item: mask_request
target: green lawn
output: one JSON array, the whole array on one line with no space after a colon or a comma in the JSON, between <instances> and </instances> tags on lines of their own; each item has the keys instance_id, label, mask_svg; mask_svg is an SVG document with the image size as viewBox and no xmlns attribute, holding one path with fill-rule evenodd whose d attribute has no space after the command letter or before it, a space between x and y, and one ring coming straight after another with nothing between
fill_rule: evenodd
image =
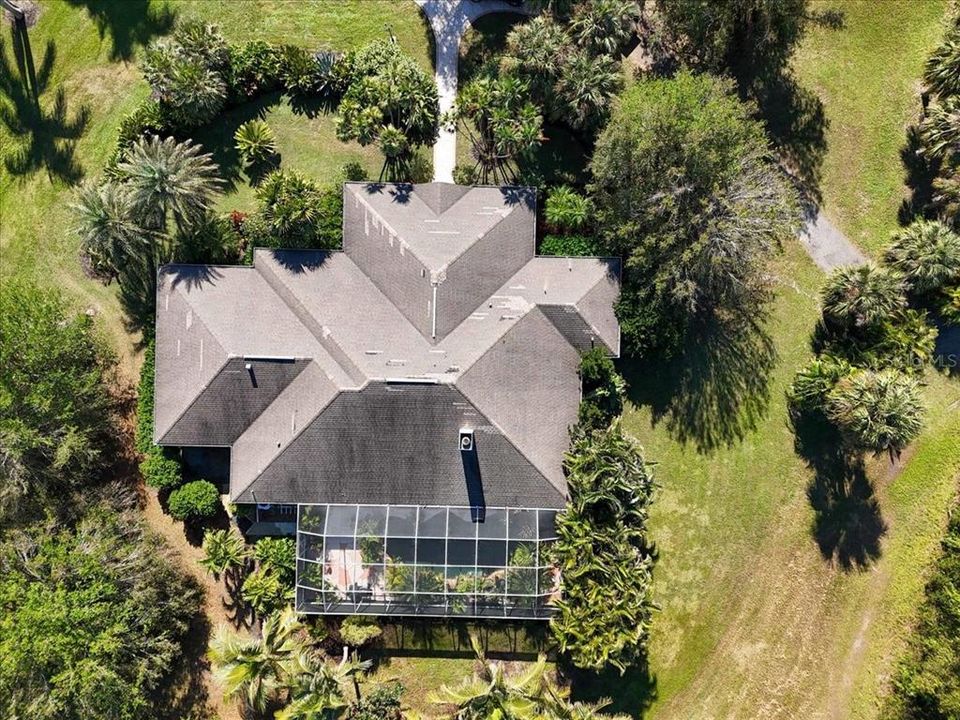
<instances>
[{"instance_id":1,"label":"green lawn","mask_svg":"<svg viewBox=\"0 0 960 720\"><path fill-rule=\"evenodd\" d=\"M238 2L234 0L182 0L150 3L134 0L98 3L56 0L42 0L40 20L28 33L36 70L42 84L39 110L20 92L22 75L17 66L8 29L4 31L2 52L6 65L0 72L13 85L2 92L16 122L0 124L0 228L0 275L20 274L66 289L81 307L96 311L128 377L135 378L138 361L137 340L126 331L114 288L87 279L81 269L69 205L75 184L98 175L112 151L119 121L150 93L136 66L136 57L144 43L169 30L176 14L195 14L219 23L228 40L241 41L257 37L309 46L348 49L393 32L404 49L429 70L432 55L430 31L412 0L326 0L322 2ZM270 107L268 119L278 134L284 165L326 178L348 160L359 160L372 172L380 172L373 152L333 140L333 118L322 114L313 119L293 113L287 102ZM250 206L250 191L237 174L236 199L224 198L224 206ZM58 107L55 96L62 89L63 103Z\"/></svg>"},{"instance_id":2,"label":"green lawn","mask_svg":"<svg viewBox=\"0 0 960 720\"><path fill-rule=\"evenodd\" d=\"M906 172L899 155L905 144L907 127L916 121L920 107L920 78L925 58L942 37L944 11L947 4L944 0L846 0L842 3L822 0L823 8L839 7L845 13L846 26L843 30L814 29L805 40L793 64L801 85L814 91L823 104L828 125L825 132L826 154L822 169L823 209L853 241L870 254L877 254L897 225L897 211L908 192L905 186Z\"/></svg>"}]
</instances>

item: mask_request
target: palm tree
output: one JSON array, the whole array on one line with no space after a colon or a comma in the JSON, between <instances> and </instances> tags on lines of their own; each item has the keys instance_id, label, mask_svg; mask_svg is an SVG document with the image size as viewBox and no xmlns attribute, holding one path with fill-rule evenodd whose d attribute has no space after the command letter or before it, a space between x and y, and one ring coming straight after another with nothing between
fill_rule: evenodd
<instances>
[{"instance_id":1,"label":"palm tree","mask_svg":"<svg viewBox=\"0 0 960 720\"><path fill-rule=\"evenodd\" d=\"M134 210L129 193L120 185L110 182L98 184L86 182L78 190L75 201L71 206L78 219L77 231L81 240L81 247L97 271L115 277L132 256L139 257L149 254L151 246L151 234L139 225L134 218Z\"/></svg>"},{"instance_id":2,"label":"palm tree","mask_svg":"<svg viewBox=\"0 0 960 720\"><path fill-rule=\"evenodd\" d=\"M250 556L250 551L242 537L228 529L216 530L208 529L204 535L202 547L205 555L200 564L219 579L220 574L227 572L234 572L245 565Z\"/></svg>"},{"instance_id":3,"label":"palm tree","mask_svg":"<svg viewBox=\"0 0 960 720\"><path fill-rule=\"evenodd\" d=\"M924 72L924 80L928 88L932 93L945 97L960 94L960 35L955 31L948 35L946 39L930 56L927 61Z\"/></svg>"},{"instance_id":4,"label":"palm tree","mask_svg":"<svg viewBox=\"0 0 960 720\"><path fill-rule=\"evenodd\" d=\"M161 140L155 136L139 140L131 146L118 166L120 176L129 193L131 203L142 219L143 225L161 232L167 230L170 218L180 232L206 219L223 182L211 155L202 152L202 147L189 141L178 143L171 137ZM172 260L175 240L168 238L167 256Z\"/></svg>"},{"instance_id":5,"label":"palm tree","mask_svg":"<svg viewBox=\"0 0 960 720\"><path fill-rule=\"evenodd\" d=\"M515 74L527 80L530 84L530 92L536 100L546 105L551 105L554 84L560 73L562 57L572 44L571 39L563 27L547 14L542 14L528 22L516 26L507 37L505 55L501 62L501 74Z\"/></svg>"},{"instance_id":6,"label":"palm tree","mask_svg":"<svg viewBox=\"0 0 960 720\"><path fill-rule=\"evenodd\" d=\"M874 327L905 307L904 282L900 275L890 270L870 263L859 266L849 266L838 269L829 277L822 292L823 319L830 324L852 329L862 329Z\"/></svg>"},{"instance_id":7,"label":"palm tree","mask_svg":"<svg viewBox=\"0 0 960 720\"><path fill-rule=\"evenodd\" d=\"M623 87L622 71L618 62L608 55L595 56L584 50L580 49L570 53L564 61L562 71L556 83L556 94L559 102L555 110L557 115L578 130L595 130L602 126L610 112L612 100Z\"/></svg>"},{"instance_id":8,"label":"palm tree","mask_svg":"<svg viewBox=\"0 0 960 720\"><path fill-rule=\"evenodd\" d=\"M347 678L344 661L338 667L324 662L313 652L307 649L301 649L287 662L284 671L289 680L290 704L276 713L275 720L327 720L332 717L333 712L345 706L342 687Z\"/></svg>"},{"instance_id":9,"label":"palm tree","mask_svg":"<svg viewBox=\"0 0 960 720\"><path fill-rule=\"evenodd\" d=\"M577 6L570 28L578 44L596 54L616 55L632 34L639 15L639 9L635 0L593 0L593 2L583 3Z\"/></svg>"},{"instance_id":10,"label":"palm tree","mask_svg":"<svg viewBox=\"0 0 960 720\"><path fill-rule=\"evenodd\" d=\"M955 154L960 146L960 100L953 95L931 104L928 108L925 116L920 124L920 135L923 142L922 154L931 159L941 159L949 155Z\"/></svg>"},{"instance_id":11,"label":"palm tree","mask_svg":"<svg viewBox=\"0 0 960 720\"><path fill-rule=\"evenodd\" d=\"M886 262L905 277L910 289L918 295L932 294L960 280L960 236L940 221L918 220L896 234L886 253Z\"/></svg>"},{"instance_id":12,"label":"palm tree","mask_svg":"<svg viewBox=\"0 0 960 720\"><path fill-rule=\"evenodd\" d=\"M918 381L900 371L887 369L881 371L859 370L839 380L836 386L828 393L826 408L828 417L834 421L855 448L876 453L888 452L892 461L918 435L923 425L923 408L919 398Z\"/></svg>"},{"instance_id":13,"label":"palm tree","mask_svg":"<svg viewBox=\"0 0 960 720\"><path fill-rule=\"evenodd\" d=\"M241 698L247 707L261 713L265 712L269 705L277 700L280 691L284 686L284 679L290 662L303 650L295 635L302 627L295 612L290 606L281 612L273 614L264 621L260 638L245 638L221 626L210 644L208 655L213 665L215 676L223 686L225 699Z\"/></svg>"},{"instance_id":14,"label":"palm tree","mask_svg":"<svg viewBox=\"0 0 960 720\"><path fill-rule=\"evenodd\" d=\"M521 674L513 677L507 676L501 663L487 660L477 637L471 633L471 642L482 668L455 688L442 685L439 692L430 694L431 703L450 704L457 706L456 720L489 720L494 717L503 720L537 720L543 717L540 711L544 697L546 660L542 654L535 664Z\"/></svg>"}]
</instances>

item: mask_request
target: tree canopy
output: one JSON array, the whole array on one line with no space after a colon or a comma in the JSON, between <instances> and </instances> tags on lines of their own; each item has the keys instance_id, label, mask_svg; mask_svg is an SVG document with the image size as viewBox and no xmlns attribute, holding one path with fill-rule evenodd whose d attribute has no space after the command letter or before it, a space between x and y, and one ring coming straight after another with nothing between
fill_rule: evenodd
<instances>
[{"instance_id":1,"label":"tree canopy","mask_svg":"<svg viewBox=\"0 0 960 720\"><path fill-rule=\"evenodd\" d=\"M691 326L698 321L736 322L757 316L771 296L766 264L784 240L795 236L800 219L794 191L776 168L761 125L752 118L752 107L736 99L730 81L684 72L671 79L641 81L624 94L607 127L601 132L591 165L597 221L605 251L625 258L624 291L617 309L627 347L635 353L657 349L669 354L677 349Z\"/></svg>"}]
</instances>

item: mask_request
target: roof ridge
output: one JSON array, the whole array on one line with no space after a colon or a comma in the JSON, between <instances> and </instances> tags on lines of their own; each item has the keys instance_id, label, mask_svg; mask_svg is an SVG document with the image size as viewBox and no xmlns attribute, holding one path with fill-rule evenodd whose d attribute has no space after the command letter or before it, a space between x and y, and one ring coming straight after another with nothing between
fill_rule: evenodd
<instances>
[{"instance_id":1,"label":"roof ridge","mask_svg":"<svg viewBox=\"0 0 960 720\"><path fill-rule=\"evenodd\" d=\"M329 333L324 333L323 327L295 294L276 274L273 269L262 263L254 267L281 302L288 307L301 325L315 338L322 348L349 378L360 387L366 382L366 376L337 342L333 339Z\"/></svg>"}]
</instances>

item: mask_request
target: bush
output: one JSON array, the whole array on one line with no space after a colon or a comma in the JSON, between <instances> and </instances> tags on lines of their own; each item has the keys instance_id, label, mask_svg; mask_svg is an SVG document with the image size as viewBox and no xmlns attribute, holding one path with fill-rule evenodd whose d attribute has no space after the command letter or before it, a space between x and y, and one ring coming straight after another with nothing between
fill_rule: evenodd
<instances>
[{"instance_id":1,"label":"bush","mask_svg":"<svg viewBox=\"0 0 960 720\"><path fill-rule=\"evenodd\" d=\"M283 584L292 587L295 578L296 566L296 549L294 540L290 538L263 538L256 543L254 550L254 556L264 569L274 573Z\"/></svg>"},{"instance_id":2,"label":"bush","mask_svg":"<svg viewBox=\"0 0 960 720\"><path fill-rule=\"evenodd\" d=\"M122 118L119 126L116 147L113 155L108 163L108 167L114 167L122 158L123 153L136 141L148 135L163 135L169 132L168 122L156 100L148 99L140 104L136 109Z\"/></svg>"},{"instance_id":3,"label":"bush","mask_svg":"<svg viewBox=\"0 0 960 720\"><path fill-rule=\"evenodd\" d=\"M851 373L853 369L846 360L828 355L824 355L811 361L797 373L788 394L788 402L792 416L796 418L805 413L825 413L827 394L836 386L837 382Z\"/></svg>"},{"instance_id":4,"label":"bush","mask_svg":"<svg viewBox=\"0 0 960 720\"><path fill-rule=\"evenodd\" d=\"M544 238L540 246L539 254L553 256L595 256L600 254L596 240L592 237L581 235L551 235L547 234Z\"/></svg>"},{"instance_id":5,"label":"bush","mask_svg":"<svg viewBox=\"0 0 960 720\"><path fill-rule=\"evenodd\" d=\"M337 53L326 51L311 53L297 46L285 45L281 50L281 78L285 89L292 94L308 96L312 95L328 99L340 96L346 88L338 68L338 64L341 56Z\"/></svg>"},{"instance_id":6,"label":"bush","mask_svg":"<svg viewBox=\"0 0 960 720\"><path fill-rule=\"evenodd\" d=\"M943 300L940 312L946 321L956 324L960 324L960 285L958 287L947 289L942 294Z\"/></svg>"},{"instance_id":7,"label":"bush","mask_svg":"<svg viewBox=\"0 0 960 720\"><path fill-rule=\"evenodd\" d=\"M254 119L241 124L235 133L234 137L237 151L244 162L253 165L264 161L276 154L276 143L273 131L264 120Z\"/></svg>"},{"instance_id":8,"label":"bush","mask_svg":"<svg viewBox=\"0 0 960 720\"><path fill-rule=\"evenodd\" d=\"M453 171L453 176L454 182L458 185L471 186L477 184L477 174L475 165L457 164Z\"/></svg>"},{"instance_id":9,"label":"bush","mask_svg":"<svg viewBox=\"0 0 960 720\"><path fill-rule=\"evenodd\" d=\"M170 515L176 519L188 523L210 518L216 515L221 506L220 496L216 486L205 480L198 480L186 484L172 492L168 499L168 507Z\"/></svg>"},{"instance_id":10,"label":"bush","mask_svg":"<svg viewBox=\"0 0 960 720\"><path fill-rule=\"evenodd\" d=\"M260 213L261 221L246 221L246 231L252 243L267 247L312 248L339 248L342 244L342 190L335 186L322 188L312 180L296 172L277 170L269 175L257 189L256 193L261 205Z\"/></svg>"},{"instance_id":11,"label":"bush","mask_svg":"<svg viewBox=\"0 0 960 720\"><path fill-rule=\"evenodd\" d=\"M180 462L172 452L158 446L153 446L144 459L140 464L140 471L145 481L149 486L159 490L173 490L183 485L182 467Z\"/></svg>"},{"instance_id":12,"label":"bush","mask_svg":"<svg viewBox=\"0 0 960 720\"><path fill-rule=\"evenodd\" d=\"M349 616L342 623L339 630L340 636L344 644L355 648L359 648L382 635L382 629L374 618L369 618L361 616Z\"/></svg>"},{"instance_id":13,"label":"bush","mask_svg":"<svg viewBox=\"0 0 960 720\"><path fill-rule=\"evenodd\" d=\"M347 711L346 720L402 720L401 701L404 690L403 685L397 683L389 685L380 685L361 699L351 704Z\"/></svg>"},{"instance_id":14,"label":"bush","mask_svg":"<svg viewBox=\"0 0 960 720\"><path fill-rule=\"evenodd\" d=\"M911 293L920 297L936 295L944 288L960 281L960 237L944 224L938 221L919 220L896 233L886 252L885 263L904 276Z\"/></svg>"},{"instance_id":15,"label":"bush","mask_svg":"<svg viewBox=\"0 0 960 720\"><path fill-rule=\"evenodd\" d=\"M264 617L282 608L287 602L292 593L292 588L283 583L277 574L265 567L261 566L245 578L241 591L244 601L250 605L259 616Z\"/></svg>"},{"instance_id":16,"label":"bush","mask_svg":"<svg viewBox=\"0 0 960 720\"><path fill-rule=\"evenodd\" d=\"M229 264L236 263L242 254L243 241L230 215L221 215L209 214L205 220L197 222L186 231L178 233L178 262L191 263Z\"/></svg>"},{"instance_id":17,"label":"bush","mask_svg":"<svg viewBox=\"0 0 960 720\"><path fill-rule=\"evenodd\" d=\"M137 420L135 432L135 441L136 449L142 454L147 454L154 446L153 434L154 430L155 339L151 337L146 346L138 387L137 406Z\"/></svg>"},{"instance_id":18,"label":"bush","mask_svg":"<svg viewBox=\"0 0 960 720\"><path fill-rule=\"evenodd\" d=\"M342 167L341 172L345 181L355 182L368 180L368 176L367 172L359 162L352 161L347 163Z\"/></svg>"},{"instance_id":19,"label":"bush","mask_svg":"<svg viewBox=\"0 0 960 720\"><path fill-rule=\"evenodd\" d=\"M624 379L617 373L613 362L602 348L595 348L582 355L579 370L582 386L582 400L580 406L578 419L580 430L589 431L606 428L618 416L622 413L623 402L626 386Z\"/></svg>"},{"instance_id":20,"label":"bush","mask_svg":"<svg viewBox=\"0 0 960 720\"><path fill-rule=\"evenodd\" d=\"M231 46L229 50L230 54L228 86L231 104L254 98L263 93L271 91L281 86L283 57L280 48L261 40L255 40L239 46Z\"/></svg>"}]
</instances>

